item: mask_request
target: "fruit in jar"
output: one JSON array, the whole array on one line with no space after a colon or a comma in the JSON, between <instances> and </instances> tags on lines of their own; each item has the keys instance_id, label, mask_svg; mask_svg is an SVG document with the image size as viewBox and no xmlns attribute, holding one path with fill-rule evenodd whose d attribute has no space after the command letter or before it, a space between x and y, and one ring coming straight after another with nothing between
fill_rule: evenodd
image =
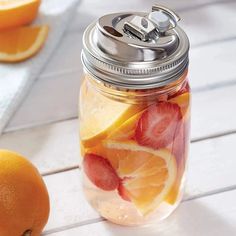
<instances>
[{"instance_id":1,"label":"fruit in jar","mask_svg":"<svg viewBox=\"0 0 236 236\"><path fill-rule=\"evenodd\" d=\"M156 149L163 148L167 146L174 138L177 134L180 126L182 117L180 107L176 104L168 102L161 102L152 105L148 107L148 108L142 115L138 122L137 127L135 131L135 139L138 144Z\"/></svg>"},{"instance_id":2,"label":"fruit in jar","mask_svg":"<svg viewBox=\"0 0 236 236\"><path fill-rule=\"evenodd\" d=\"M111 191L117 189L119 185L120 180L118 176L113 168L107 159L106 159L101 156L93 154L85 154L85 156L83 162L84 171L92 183L98 187L99 188L106 191Z\"/></svg>"},{"instance_id":3,"label":"fruit in jar","mask_svg":"<svg viewBox=\"0 0 236 236\"><path fill-rule=\"evenodd\" d=\"M188 136L189 130L189 121L186 121L182 123L182 124L178 134L173 141L168 147L168 149L172 152L176 159L177 167L177 174L175 182L173 186L170 191L166 197L165 201L172 205L176 203L179 194L182 178L183 177L186 166L186 162L188 151L188 144L189 140Z\"/></svg>"},{"instance_id":4,"label":"fruit in jar","mask_svg":"<svg viewBox=\"0 0 236 236\"><path fill-rule=\"evenodd\" d=\"M0 236L36 236L40 235L48 219L50 206L48 193L45 185L38 171L30 162L20 155L16 153L5 150L0 150L0 222Z\"/></svg>"},{"instance_id":5,"label":"fruit in jar","mask_svg":"<svg viewBox=\"0 0 236 236\"><path fill-rule=\"evenodd\" d=\"M49 28L49 27L45 25L43 26L29 26L16 28L5 31L0 32L0 61L5 62L17 62L25 60L31 57L37 53L42 47L46 40L48 34Z\"/></svg>"},{"instance_id":6,"label":"fruit in jar","mask_svg":"<svg viewBox=\"0 0 236 236\"><path fill-rule=\"evenodd\" d=\"M0 3L0 30L1 30L18 27L24 25L29 24L37 17L38 11L41 1L42 0L1 0Z\"/></svg>"},{"instance_id":7,"label":"fruit in jar","mask_svg":"<svg viewBox=\"0 0 236 236\"><path fill-rule=\"evenodd\" d=\"M171 153L166 149L155 150L151 148L141 146L134 142L120 142L108 140L102 142L102 144L90 149L90 152L107 160L115 171L120 179L119 185L117 187L118 192L124 200L131 201L143 215L147 215L155 210L167 195L175 181L177 171L175 159ZM115 183L114 186L117 185L117 178L112 177Z\"/></svg>"},{"instance_id":8,"label":"fruit in jar","mask_svg":"<svg viewBox=\"0 0 236 236\"><path fill-rule=\"evenodd\" d=\"M106 138L111 134L113 130L120 126L128 119L145 108L141 105L136 105L128 104L117 101L113 101L104 95L95 89L90 83L85 81L81 87L81 91L80 98L81 96L80 111L80 132L81 142L84 148L89 148L96 145L100 142Z\"/></svg>"},{"instance_id":9,"label":"fruit in jar","mask_svg":"<svg viewBox=\"0 0 236 236\"><path fill-rule=\"evenodd\" d=\"M106 138L109 139L119 141L124 141L131 140L135 138L135 131L138 121L139 120L141 116L144 111L144 110L140 112L139 112L131 117L122 124L117 128L113 130L109 136Z\"/></svg>"},{"instance_id":10,"label":"fruit in jar","mask_svg":"<svg viewBox=\"0 0 236 236\"><path fill-rule=\"evenodd\" d=\"M189 110L190 96L189 92L184 92L186 93L181 94L178 96L174 97L169 100L169 102L176 104L178 104L181 110L182 115L184 118L184 119L188 118L190 112Z\"/></svg>"}]
</instances>

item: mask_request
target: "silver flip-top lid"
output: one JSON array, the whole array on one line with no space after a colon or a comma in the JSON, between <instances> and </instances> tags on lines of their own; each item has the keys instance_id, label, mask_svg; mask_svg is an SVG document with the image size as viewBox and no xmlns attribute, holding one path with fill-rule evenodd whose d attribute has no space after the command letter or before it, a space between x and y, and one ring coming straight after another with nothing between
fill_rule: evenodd
<instances>
[{"instance_id":1,"label":"silver flip-top lid","mask_svg":"<svg viewBox=\"0 0 236 236\"><path fill-rule=\"evenodd\" d=\"M103 16L96 22L88 26L84 34L83 41L82 61L87 72L93 75L95 79L108 83L117 87L133 89L143 89L163 86L178 79L181 76L188 65L189 40L185 32L176 24L180 19L174 12L164 7L154 5L151 13L136 12L118 13Z\"/></svg>"}]
</instances>

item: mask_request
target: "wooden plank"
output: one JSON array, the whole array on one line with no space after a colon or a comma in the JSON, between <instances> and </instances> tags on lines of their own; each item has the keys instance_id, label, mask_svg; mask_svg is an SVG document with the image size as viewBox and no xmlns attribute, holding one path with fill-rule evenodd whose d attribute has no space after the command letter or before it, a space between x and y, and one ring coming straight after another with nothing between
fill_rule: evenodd
<instances>
[{"instance_id":1,"label":"wooden plank","mask_svg":"<svg viewBox=\"0 0 236 236\"><path fill-rule=\"evenodd\" d=\"M78 103L78 98L80 83L80 74L76 73L70 73L55 75L48 77L43 77L35 84L27 97L22 105L19 109L14 115L7 127L6 130L12 130L21 129L26 127L30 127L52 122L69 119L77 117Z\"/></svg>"},{"instance_id":2,"label":"wooden plank","mask_svg":"<svg viewBox=\"0 0 236 236\"><path fill-rule=\"evenodd\" d=\"M79 169L71 171L65 172L44 177L45 182L47 186L49 193L51 206L51 210L49 220L45 230L51 230L56 228L61 227L78 222L84 221L95 218L99 218L98 214L89 206L82 192L81 175Z\"/></svg>"},{"instance_id":3,"label":"wooden plank","mask_svg":"<svg viewBox=\"0 0 236 236\"><path fill-rule=\"evenodd\" d=\"M20 153L31 160L39 169L42 174L51 173L56 171L60 171L66 169L77 166L79 162L79 147L77 127L77 121L73 120L74 121L68 121L36 128L9 133L0 137L0 148L14 150Z\"/></svg>"},{"instance_id":4,"label":"wooden plank","mask_svg":"<svg viewBox=\"0 0 236 236\"><path fill-rule=\"evenodd\" d=\"M236 130L236 108L235 104L236 96L236 85L231 85L233 86L219 88L214 90L201 92L202 93L195 93L193 96L192 122L192 139L196 140L207 137L219 135L231 132Z\"/></svg>"},{"instance_id":5,"label":"wooden plank","mask_svg":"<svg viewBox=\"0 0 236 236\"><path fill-rule=\"evenodd\" d=\"M235 65L236 59L236 40L230 40L228 41L220 42L191 49L190 52L190 62L189 77L193 91L200 91L213 88L231 84L236 83L236 69Z\"/></svg>"},{"instance_id":6,"label":"wooden plank","mask_svg":"<svg viewBox=\"0 0 236 236\"><path fill-rule=\"evenodd\" d=\"M209 193L217 192L224 189L228 189L234 187L236 188L236 175L235 171L236 165L236 161L234 157L236 138L236 134L233 134L220 137L192 143L190 147L189 166L187 179L186 192L185 199L193 198Z\"/></svg>"},{"instance_id":7,"label":"wooden plank","mask_svg":"<svg viewBox=\"0 0 236 236\"><path fill-rule=\"evenodd\" d=\"M236 235L236 206L235 202L236 194L236 190L232 191L226 192L211 196L182 203L175 213L165 220L158 224L148 227L123 227L109 223L110 222L105 221L93 224L83 225L85 226L70 229L50 234L45 234L43 235L58 236L84 235L89 236L97 235L95 236L128 236L132 235L141 236L154 236L158 235L169 236L197 236L201 235L214 236L221 236L223 235L232 236Z\"/></svg>"}]
</instances>

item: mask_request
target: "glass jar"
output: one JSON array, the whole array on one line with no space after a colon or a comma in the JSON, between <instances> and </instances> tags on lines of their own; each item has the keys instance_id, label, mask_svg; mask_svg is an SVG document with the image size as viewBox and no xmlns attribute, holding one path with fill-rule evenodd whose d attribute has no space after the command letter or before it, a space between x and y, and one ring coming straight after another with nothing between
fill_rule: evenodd
<instances>
[{"instance_id":1,"label":"glass jar","mask_svg":"<svg viewBox=\"0 0 236 236\"><path fill-rule=\"evenodd\" d=\"M187 79L188 65L188 48L186 38L182 31L175 30L177 17L170 9L154 6L154 11L157 15L147 17L137 13L130 18L131 14L119 15L110 15L100 18L98 25L91 25L85 33L82 60L84 64L84 78L80 91L79 111L80 135L84 192L89 203L105 218L115 223L125 225L142 225L161 220L168 216L178 205L182 199L188 153L189 141L190 107L190 87ZM142 38L136 31L135 24L139 21L134 17L141 17L141 22L147 20L148 24L158 26L155 20L162 19L161 31L166 24L163 19L168 18L169 25L165 32L159 32L158 36L153 36L154 31L148 36L157 44L162 42L153 58L153 49L149 39ZM137 38L132 38L136 44L143 46L140 59L140 51L132 45L124 44L124 39L120 39L120 20L125 27L123 32L129 40L136 33ZM91 41L108 50L98 51L90 45ZM115 55L108 51L111 43L122 51L118 50ZM112 19L113 29L108 28L107 23ZM165 56L162 55L161 47L165 49ZM163 45L166 39L168 46ZM144 55L149 57L144 60ZM114 24L114 18L118 23ZM138 69L134 64L139 65ZM185 42L181 45L181 40ZM131 61L132 66L128 65ZM157 41L162 38L161 42ZM122 66L118 66L122 62Z\"/></svg>"}]
</instances>

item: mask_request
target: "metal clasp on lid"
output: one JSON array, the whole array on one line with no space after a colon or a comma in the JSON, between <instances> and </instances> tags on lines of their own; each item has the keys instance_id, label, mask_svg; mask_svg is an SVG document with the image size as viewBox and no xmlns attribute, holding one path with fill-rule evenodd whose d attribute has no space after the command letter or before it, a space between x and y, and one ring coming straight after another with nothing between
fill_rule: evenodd
<instances>
[{"instance_id":1,"label":"metal clasp on lid","mask_svg":"<svg viewBox=\"0 0 236 236\"><path fill-rule=\"evenodd\" d=\"M163 6L159 5L154 4L156 5L152 6L152 12L159 12L164 14L168 16L170 21L170 27L166 30L169 30L175 28L177 25L177 21L178 23L181 19L175 12Z\"/></svg>"},{"instance_id":2,"label":"metal clasp on lid","mask_svg":"<svg viewBox=\"0 0 236 236\"><path fill-rule=\"evenodd\" d=\"M131 21L127 22L125 22L124 27L125 30L130 32L137 37L143 41L147 41L152 38L156 36L155 32L156 30L159 34L164 35L166 31L168 31L176 27L177 23L180 19L180 17L175 13L171 10L165 7L157 5L152 6L152 12L148 15L144 17L138 16L134 16L134 17Z\"/></svg>"}]
</instances>

